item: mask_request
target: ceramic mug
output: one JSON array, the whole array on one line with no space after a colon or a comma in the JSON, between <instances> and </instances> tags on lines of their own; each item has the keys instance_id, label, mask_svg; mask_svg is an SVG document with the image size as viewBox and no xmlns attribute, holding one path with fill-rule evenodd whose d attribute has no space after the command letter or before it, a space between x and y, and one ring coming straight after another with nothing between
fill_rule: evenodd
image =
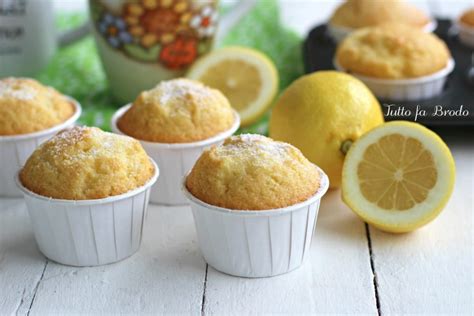
<instances>
[{"instance_id":1,"label":"ceramic mug","mask_svg":"<svg viewBox=\"0 0 474 316\"><path fill-rule=\"evenodd\" d=\"M242 1L229 11L225 16L220 18L218 31L218 1L210 0L89 0L90 12L93 25L93 31L97 46L112 94L116 100L122 104L132 102L140 92L151 88L161 81L183 76L187 68L201 55L207 52L212 48L215 37L220 37L228 30L255 4L256 0L248 0Z\"/></svg>"},{"instance_id":2,"label":"ceramic mug","mask_svg":"<svg viewBox=\"0 0 474 316\"><path fill-rule=\"evenodd\" d=\"M85 24L77 29L61 34L58 37L54 25L54 18L52 2L49 0L0 0L0 77L13 76L31 76L35 74L45 66L56 51L58 46L64 45L72 42L86 35L88 31L88 25Z\"/></svg>"}]
</instances>

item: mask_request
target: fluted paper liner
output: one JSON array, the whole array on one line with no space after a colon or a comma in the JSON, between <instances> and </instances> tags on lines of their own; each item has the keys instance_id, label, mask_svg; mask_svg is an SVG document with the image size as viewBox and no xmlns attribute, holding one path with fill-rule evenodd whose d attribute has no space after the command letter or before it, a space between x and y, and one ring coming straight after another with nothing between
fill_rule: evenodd
<instances>
[{"instance_id":1,"label":"fluted paper liner","mask_svg":"<svg viewBox=\"0 0 474 316\"><path fill-rule=\"evenodd\" d=\"M17 175L16 180L17 184L24 196L33 227L35 238L41 252L51 260L67 265L78 266L94 266L117 262L132 255L139 249L142 238L144 221L149 199L151 186L156 182L160 171L154 162L155 174L145 185L120 195L94 200L64 200L45 197L30 191L22 185Z\"/></svg>"},{"instance_id":2,"label":"fluted paper liner","mask_svg":"<svg viewBox=\"0 0 474 316\"><path fill-rule=\"evenodd\" d=\"M160 168L161 172L160 178L151 190L150 202L168 205L178 205L187 204L187 200L184 196L181 190L181 181L184 175L188 173L202 153L205 149L214 145L218 145L222 143L224 139L232 135L240 127L240 119L238 114L234 111L235 122L230 129L213 137L200 141L188 143L158 143L145 141L138 139L150 157L156 161ZM125 135L117 126L118 119L128 110L131 105L126 105L118 110L112 117L111 126L114 133Z\"/></svg>"},{"instance_id":3,"label":"fluted paper liner","mask_svg":"<svg viewBox=\"0 0 474 316\"><path fill-rule=\"evenodd\" d=\"M444 86L449 74L453 71L455 63L453 59L450 59L446 67L443 69L430 75L416 78L404 79L381 79L364 76L353 73L349 73L359 79L378 97L385 100L402 101L413 101L427 99L434 97L442 93ZM338 71L347 72L336 60L333 60L333 64Z\"/></svg>"},{"instance_id":4,"label":"fluted paper liner","mask_svg":"<svg viewBox=\"0 0 474 316\"><path fill-rule=\"evenodd\" d=\"M59 131L72 127L80 116L81 114L81 105L76 101L70 98L70 101L75 105L75 113L68 119L64 122L48 129L32 133L8 136L0 136L0 197L21 197L22 195L15 182L15 176L19 169L21 168L32 153L39 145L52 137Z\"/></svg>"},{"instance_id":5,"label":"fluted paper liner","mask_svg":"<svg viewBox=\"0 0 474 316\"><path fill-rule=\"evenodd\" d=\"M185 177L182 184L183 192L190 202L201 252L207 263L219 271L232 275L243 277L269 277L289 272L299 267L303 262L308 252L315 227L321 199L328 189L329 185L328 178L320 168L321 181L319 189L312 197L305 201L285 208L261 211L252 211L232 210L211 205L196 198L187 190Z\"/></svg>"}]
</instances>

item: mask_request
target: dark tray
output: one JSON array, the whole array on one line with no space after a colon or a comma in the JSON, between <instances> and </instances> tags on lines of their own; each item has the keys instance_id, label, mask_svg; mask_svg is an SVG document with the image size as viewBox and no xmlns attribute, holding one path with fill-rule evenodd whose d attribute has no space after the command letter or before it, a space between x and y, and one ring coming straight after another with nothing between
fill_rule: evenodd
<instances>
[{"instance_id":1,"label":"dark tray","mask_svg":"<svg viewBox=\"0 0 474 316\"><path fill-rule=\"evenodd\" d=\"M426 110L427 116L418 116L417 122L427 125L474 125L474 85L468 83L466 74L471 64L473 49L465 46L459 42L457 36L450 33L451 25L451 21L443 19L438 19L438 26L435 33L446 42L452 54L456 64L454 70L450 75L445 86L442 94L434 98L417 101L401 101L380 100L386 120L392 120L401 119L414 121L415 117L414 112L418 105L420 109ZM322 70L334 69L332 62L336 47L336 43L330 38L325 24L314 27L310 32L303 45L303 58L306 73ZM449 116L432 116L436 105L441 105L444 110L458 110L461 106L468 112L466 116L459 115ZM407 115L406 112L402 115L387 115L389 104L394 105L392 109L404 107L404 109L412 111L411 115Z\"/></svg>"}]
</instances>

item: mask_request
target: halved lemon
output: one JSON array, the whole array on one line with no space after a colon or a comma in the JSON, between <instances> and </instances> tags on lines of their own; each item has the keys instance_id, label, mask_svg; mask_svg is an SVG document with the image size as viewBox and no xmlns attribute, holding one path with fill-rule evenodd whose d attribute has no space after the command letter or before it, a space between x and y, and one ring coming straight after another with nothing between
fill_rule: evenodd
<instances>
[{"instance_id":1,"label":"halved lemon","mask_svg":"<svg viewBox=\"0 0 474 316\"><path fill-rule=\"evenodd\" d=\"M241 47L225 47L213 51L197 60L189 70L187 76L192 79L198 80L209 86L220 90L229 100L232 106L239 112L241 119L241 125L246 126L256 121L264 114L271 104L277 92L278 84L278 73L272 61L265 55L253 49Z\"/></svg>"},{"instance_id":2,"label":"halved lemon","mask_svg":"<svg viewBox=\"0 0 474 316\"><path fill-rule=\"evenodd\" d=\"M434 219L442 210L446 204L453 190L455 178L455 164L449 148L438 135L419 124L405 121L395 121L381 125L368 132L353 144L346 156L343 168L342 183L342 196L345 203L358 215L367 222L382 230L397 233L408 232L420 227Z\"/></svg>"}]
</instances>

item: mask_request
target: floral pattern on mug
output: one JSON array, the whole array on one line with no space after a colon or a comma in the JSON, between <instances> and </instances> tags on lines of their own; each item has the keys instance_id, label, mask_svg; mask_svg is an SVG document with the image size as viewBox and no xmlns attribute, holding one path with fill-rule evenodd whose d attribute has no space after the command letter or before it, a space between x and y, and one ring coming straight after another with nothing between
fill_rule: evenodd
<instances>
[{"instance_id":1,"label":"floral pattern on mug","mask_svg":"<svg viewBox=\"0 0 474 316\"><path fill-rule=\"evenodd\" d=\"M142 62L153 63L157 62L167 68L174 70L184 69L193 63L200 53L205 52L210 48L216 30L218 17L215 6L211 3L188 0L128 0L119 10L110 8L103 2L99 1L98 14L99 18L96 24L99 31L104 37L109 45L130 57Z\"/></svg>"},{"instance_id":2,"label":"floral pattern on mug","mask_svg":"<svg viewBox=\"0 0 474 316\"><path fill-rule=\"evenodd\" d=\"M159 60L165 64L165 66L171 69L180 69L185 67L189 65L196 59L198 52L197 44L197 40L193 38L178 37L176 40L165 46L163 48L160 53Z\"/></svg>"},{"instance_id":3,"label":"floral pattern on mug","mask_svg":"<svg viewBox=\"0 0 474 316\"><path fill-rule=\"evenodd\" d=\"M133 39L132 38L131 34L127 31L127 27L124 21L121 17L114 16L110 13L106 13L102 15L100 22L99 20L98 28L100 32L106 39L109 44L115 48L119 47L123 44L131 43Z\"/></svg>"},{"instance_id":4,"label":"floral pattern on mug","mask_svg":"<svg viewBox=\"0 0 474 316\"><path fill-rule=\"evenodd\" d=\"M200 37L207 37L212 36L215 32L218 17L217 13L213 8L209 6L205 6L202 11L197 14L191 19L190 24L194 29L196 29Z\"/></svg>"},{"instance_id":5,"label":"floral pattern on mug","mask_svg":"<svg viewBox=\"0 0 474 316\"><path fill-rule=\"evenodd\" d=\"M140 43L145 47L150 47L157 43L167 44L173 41L178 33L186 28L186 23L190 18L191 14L188 10L188 3L184 1L173 3L172 0L158 2L158 1L143 0L137 3L129 3L125 5L124 18L130 26L129 29L133 35L140 39Z\"/></svg>"}]
</instances>

